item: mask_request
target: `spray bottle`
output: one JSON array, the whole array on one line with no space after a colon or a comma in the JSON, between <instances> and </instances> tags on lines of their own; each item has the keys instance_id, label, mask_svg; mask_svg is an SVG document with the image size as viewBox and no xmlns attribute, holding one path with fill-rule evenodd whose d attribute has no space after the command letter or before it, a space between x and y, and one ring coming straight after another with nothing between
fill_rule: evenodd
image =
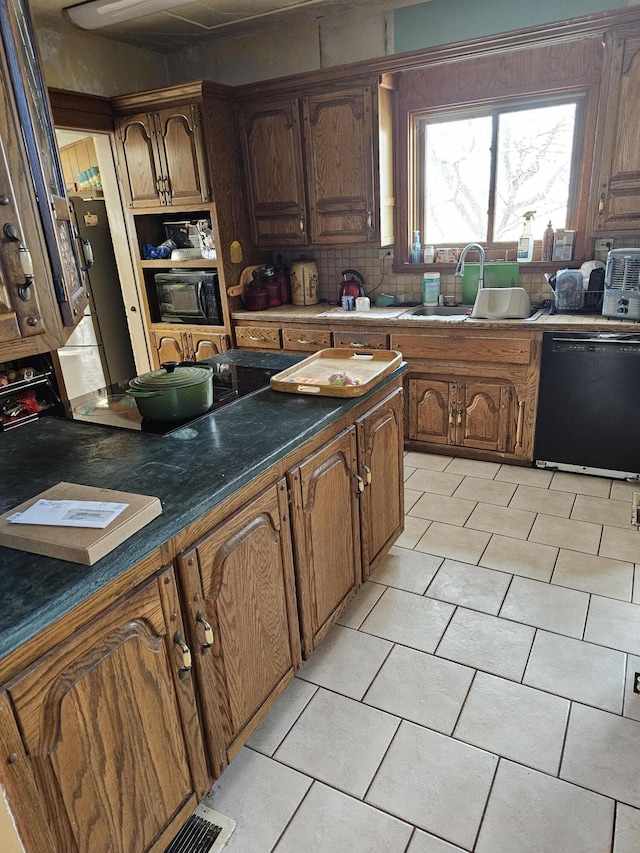
<instances>
[{"instance_id":1,"label":"spray bottle","mask_svg":"<svg viewBox=\"0 0 640 853\"><path fill-rule=\"evenodd\" d=\"M527 211L524 215L524 225L522 234L518 242L517 253L517 262L528 262L533 259L534 238L531 232L531 221L534 217L535 211Z\"/></svg>"}]
</instances>

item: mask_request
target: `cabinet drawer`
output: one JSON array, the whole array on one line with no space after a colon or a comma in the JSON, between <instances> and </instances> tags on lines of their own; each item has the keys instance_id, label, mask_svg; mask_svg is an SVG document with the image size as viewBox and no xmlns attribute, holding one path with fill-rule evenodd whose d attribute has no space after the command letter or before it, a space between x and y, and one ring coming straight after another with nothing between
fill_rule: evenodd
<instances>
[{"instance_id":1,"label":"cabinet drawer","mask_svg":"<svg viewBox=\"0 0 640 853\"><path fill-rule=\"evenodd\" d=\"M434 335L430 336L395 334L391 336L391 349L400 351L405 358L429 359L493 363L528 364L531 360L531 340L502 337L488 338L460 336L461 337Z\"/></svg>"},{"instance_id":2,"label":"cabinet drawer","mask_svg":"<svg viewBox=\"0 0 640 853\"><path fill-rule=\"evenodd\" d=\"M239 326L235 328L236 343L238 347L249 347L261 349L281 349L280 333L280 329L272 327L247 327Z\"/></svg>"},{"instance_id":3,"label":"cabinet drawer","mask_svg":"<svg viewBox=\"0 0 640 853\"><path fill-rule=\"evenodd\" d=\"M331 346L331 333L328 331L316 331L304 329L283 329L283 345L284 349L300 351L305 351L314 352Z\"/></svg>"},{"instance_id":4,"label":"cabinet drawer","mask_svg":"<svg viewBox=\"0 0 640 853\"><path fill-rule=\"evenodd\" d=\"M333 347L360 349L363 348L385 350L389 348L388 335L383 333L355 332L343 331L345 332L333 332Z\"/></svg>"}]
</instances>

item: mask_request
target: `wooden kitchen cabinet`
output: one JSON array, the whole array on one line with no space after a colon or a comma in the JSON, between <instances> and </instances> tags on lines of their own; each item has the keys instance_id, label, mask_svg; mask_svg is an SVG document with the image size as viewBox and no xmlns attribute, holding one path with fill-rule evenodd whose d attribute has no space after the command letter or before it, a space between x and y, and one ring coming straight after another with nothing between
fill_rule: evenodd
<instances>
[{"instance_id":1,"label":"wooden kitchen cabinet","mask_svg":"<svg viewBox=\"0 0 640 853\"><path fill-rule=\"evenodd\" d=\"M18 0L6 6L0 25L0 244L0 362L60 348L82 318L88 297L77 258L77 248L51 121L47 93L42 80L28 9L24 3Z\"/></svg>"},{"instance_id":2,"label":"wooden kitchen cabinet","mask_svg":"<svg viewBox=\"0 0 640 853\"><path fill-rule=\"evenodd\" d=\"M513 406L514 390L510 383L478 379L465 382L452 382L436 378L411 376L408 381L409 387L409 418L408 437L414 440L444 445L514 453L518 426L513 424Z\"/></svg>"},{"instance_id":3,"label":"wooden kitchen cabinet","mask_svg":"<svg viewBox=\"0 0 640 853\"><path fill-rule=\"evenodd\" d=\"M356 421L358 457L358 468L364 487L360 494L360 512L362 556L362 580L366 580L374 569L379 558L383 556L402 532L404 519L403 456L403 389L398 389L388 397Z\"/></svg>"},{"instance_id":4,"label":"wooden kitchen cabinet","mask_svg":"<svg viewBox=\"0 0 640 853\"><path fill-rule=\"evenodd\" d=\"M362 583L360 539L359 489L365 486L358 473L355 428L351 426L287 473L291 497L291 509L297 586L304 658L306 658L325 635Z\"/></svg>"},{"instance_id":5,"label":"wooden kitchen cabinet","mask_svg":"<svg viewBox=\"0 0 640 853\"><path fill-rule=\"evenodd\" d=\"M331 346L331 332L322 330L315 330L307 328L294 328L290 329L282 329L283 348L286 350L314 353L321 349L327 348Z\"/></svg>"},{"instance_id":6,"label":"wooden kitchen cabinet","mask_svg":"<svg viewBox=\"0 0 640 853\"><path fill-rule=\"evenodd\" d=\"M596 149L596 172L592 197L594 232L598 234L637 232L640 228L640 127L637 120L637 106L640 101L640 33L608 32L605 37L605 55L599 105L598 139Z\"/></svg>"},{"instance_id":7,"label":"wooden kitchen cabinet","mask_svg":"<svg viewBox=\"0 0 640 853\"><path fill-rule=\"evenodd\" d=\"M150 336L152 341L154 365L158 368L163 362L174 361L202 361L228 349L227 335L202 331L186 331L170 329L160 331L151 329Z\"/></svg>"},{"instance_id":8,"label":"wooden kitchen cabinet","mask_svg":"<svg viewBox=\"0 0 640 853\"><path fill-rule=\"evenodd\" d=\"M402 352L409 365L406 381L407 398L406 439L411 449L448 453L487 460L532 461L540 359L540 337L527 332L510 332L451 330L426 330L421 334L403 333L391 334L391 348Z\"/></svg>"},{"instance_id":9,"label":"wooden kitchen cabinet","mask_svg":"<svg viewBox=\"0 0 640 853\"><path fill-rule=\"evenodd\" d=\"M24 751L16 749L17 759L28 763L39 794L38 809L43 811L55 843L52 849L74 853L161 853L208 789L211 780L206 765L192 676L188 659L178 642L185 638L174 572L168 567L82 627L5 685L21 735Z\"/></svg>"},{"instance_id":10,"label":"wooden kitchen cabinet","mask_svg":"<svg viewBox=\"0 0 640 853\"><path fill-rule=\"evenodd\" d=\"M120 118L116 125L116 137L121 160L120 167L129 206L133 208L193 204L197 205L209 200L209 192L201 134L199 109L197 104L189 104L184 106L161 109L153 112L145 112Z\"/></svg>"},{"instance_id":11,"label":"wooden kitchen cabinet","mask_svg":"<svg viewBox=\"0 0 640 853\"><path fill-rule=\"evenodd\" d=\"M393 243L393 201L391 147L388 143L391 130L391 78L385 75L384 80L331 88L243 100L239 111L246 178L246 189L255 245L269 248L313 244L321 245ZM388 141L380 145L381 135Z\"/></svg>"},{"instance_id":12,"label":"wooden kitchen cabinet","mask_svg":"<svg viewBox=\"0 0 640 853\"><path fill-rule=\"evenodd\" d=\"M203 724L211 764L217 776L237 753L291 679L300 664L300 644L286 482L282 479L255 498L179 556L178 564L185 595L189 636L193 650Z\"/></svg>"}]
</instances>

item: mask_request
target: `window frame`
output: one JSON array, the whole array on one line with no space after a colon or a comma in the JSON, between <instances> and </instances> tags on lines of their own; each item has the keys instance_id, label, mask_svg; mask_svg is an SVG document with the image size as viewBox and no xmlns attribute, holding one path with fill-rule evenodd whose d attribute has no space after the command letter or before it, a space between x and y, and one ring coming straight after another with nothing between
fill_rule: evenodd
<instances>
[{"instance_id":1,"label":"window frame","mask_svg":"<svg viewBox=\"0 0 640 853\"><path fill-rule=\"evenodd\" d=\"M426 234L425 209L425 194L419 190L424 185L426 166L426 135L419 132L426 124L485 117L490 117L492 121L489 175L489 187L486 236L478 241L490 252L494 250L504 255L506 249L514 260L517 241L498 241L493 238L496 196L498 117L502 114L566 104L576 104L573 143L570 164L569 191L566 228L575 230L579 195L579 182L584 148L583 144L588 91L584 91L562 95L554 94L550 96L540 95L502 99L489 105L461 109L454 106L443 109L436 109L412 113L411 120L412 147L415 153L411 176L412 220L415 224L411 230L419 230L425 242L432 242ZM455 246L453 242L443 241L442 246Z\"/></svg>"},{"instance_id":2,"label":"window frame","mask_svg":"<svg viewBox=\"0 0 640 853\"><path fill-rule=\"evenodd\" d=\"M413 117L426 114L441 115L486 112L505 104L563 101L582 98L581 129L577 129L572 168L575 172L571 225L576 231L573 266L593 256L594 232L588 216L591 181L593 173L601 78L604 52L601 39L589 33L589 37L566 41L537 44L504 45L499 49L453 59L449 58L400 72L394 118L394 134L396 218L393 273L415 274L434 265L410 264L413 222L417 221L413 183L417 154L412 125ZM540 260L541 240L536 240L534 262L529 263L529 269L551 270L557 267L557 262L543 264ZM510 244L501 243L497 249L488 248L488 259L504 259L504 251ZM436 266L445 273L456 264ZM513 242L509 255L514 259L517 243Z\"/></svg>"}]
</instances>

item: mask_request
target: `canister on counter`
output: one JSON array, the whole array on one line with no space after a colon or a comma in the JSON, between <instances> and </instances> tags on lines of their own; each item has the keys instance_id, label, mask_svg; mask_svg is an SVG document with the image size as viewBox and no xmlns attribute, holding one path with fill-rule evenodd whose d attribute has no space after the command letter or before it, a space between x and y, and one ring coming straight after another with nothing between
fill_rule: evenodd
<instances>
[{"instance_id":1,"label":"canister on counter","mask_svg":"<svg viewBox=\"0 0 640 853\"><path fill-rule=\"evenodd\" d=\"M291 266L290 277L292 301L293 305L310 305L319 303L318 286L318 269L315 261L302 258L293 262Z\"/></svg>"},{"instance_id":2,"label":"canister on counter","mask_svg":"<svg viewBox=\"0 0 640 853\"><path fill-rule=\"evenodd\" d=\"M440 292L440 272L425 272L423 276L423 305L437 305L438 303Z\"/></svg>"}]
</instances>

